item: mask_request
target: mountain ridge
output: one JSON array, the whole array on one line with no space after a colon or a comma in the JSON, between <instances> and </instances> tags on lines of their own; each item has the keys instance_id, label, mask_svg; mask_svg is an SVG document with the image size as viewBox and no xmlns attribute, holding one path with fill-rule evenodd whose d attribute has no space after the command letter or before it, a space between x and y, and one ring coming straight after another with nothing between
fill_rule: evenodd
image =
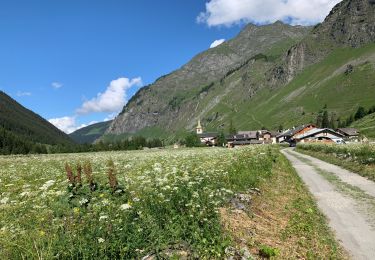
<instances>
[{"instance_id":1,"label":"mountain ridge","mask_svg":"<svg viewBox=\"0 0 375 260\"><path fill-rule=\"evenodd\" d=\"M195 56L192 60L178 70L160 78L155 83L140 90L127 104L122 112L114 121L105 134L111 134L134 133L146 127L151 127L157 125L173 129L173 123L168 119L178 118L181 106L185 101L209 90L214 82L227 76L227 74L239 68L243 63L247 62L263 51L268 51L277 43L283 46L289 46L301 39L312 29L310 27L292 26L277 22L273 24L262 26L248 25L240 32L239 36L214 48L208 50ZM147 101L147 107L143 106Z\"/></svg>"},{"instance_id":2,"label":"mountain ridge","mask_svg":"<svg viewBox=\"0 0 375 260\"><path fill-rule=\"evenodd\" d=\"M373 105L365 98L353 98L349 96L350 88L356 87L364 97L375 94L372 84L373 60L369 58L375 50L367 45L375 42L375 4L368 0L345 0L336 5L324 21L313 28L293 27L279 22L265 26L248 25L237 37L211 50L199 54L186 65L149 86L145 87L134 96L107 130L106 134L136 133L147 128L161 128L173 135L192 129L197 120L201 119L208 129L216 130L227 126L229 121L233 119L235 124L248 128L253 127L262 127L263 123L275 128L280 124L290 126L304 120L313 121L317 111L324 106L324 99L333 108L330 112L340 117L348 112L355 110L358 105ZM333 88L338 88L337 84L341 84L340 91L346 94L342 97L350 108L343 107L334 95L324 95L325 91L331 93ZM356 65L354 73L346 75L335 72L352 63ZM244 52L242 59L236 59L237 55L231 48ZM182 76L188 70L193 72L187 78ZM249 42L251 35L255 37L256 44ZM323 68L334 73L335 77L324 72ZM318 77L313 78L305 73L309 71ZM297 36L292 30L298 30L301 35ZM361 81L359 77L366 77L367 81ZM297 37L285 37L289 33ZM229 61L235 59L235 64ZM326 96L332 98L327 101ZM271 33L268 28L274 29Z\"/></svg>"}]
</instances>

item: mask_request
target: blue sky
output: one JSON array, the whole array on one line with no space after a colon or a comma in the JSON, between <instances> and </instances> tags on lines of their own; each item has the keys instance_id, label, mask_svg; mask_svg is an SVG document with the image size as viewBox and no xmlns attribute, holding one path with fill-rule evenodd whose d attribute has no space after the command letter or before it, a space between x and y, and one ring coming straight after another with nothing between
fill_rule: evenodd
<instances>
[{"instance_id":1,"label":"blue sky","mask_svg":"<svg viewBox=\"0 0 375 260\"><path fill-rule=\"evenodd\" d=\"M215 40L233 38L247 22L268 23L277 20L287 20L291 23L311 24L323 19L319 16L303 18L303 14L280 13L276 15L261 17L253 4L254 0L202 0L186 1L164 0L140 0L134 1L120 0L0 0L0 89L13 97L23 105L47 119L56 119L52 122L62 129L69 132L83 124L87 124L93 121L101 121L118 112L119 108L108 103L106 99L117 95L117 101L125 103L141 86L152 83L155 79L180 67L201 51L207 50ZM335 0L314 0L331 4L322 11L328 13ZM249 9L238 13L238 7L245 4ZM266 0L268 1L285 2L284 0ZM275 3L269 3L269 9ZM318 4L323 7L323 3Z\"/></svg>"}]
</instances>

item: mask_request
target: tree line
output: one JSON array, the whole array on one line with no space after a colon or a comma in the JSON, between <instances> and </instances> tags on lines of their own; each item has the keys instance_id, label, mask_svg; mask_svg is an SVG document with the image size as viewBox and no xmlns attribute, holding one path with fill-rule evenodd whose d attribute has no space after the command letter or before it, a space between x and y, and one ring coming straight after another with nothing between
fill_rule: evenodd
<instances>
[{"instance_id":1,"label":"tree line","mask_svg":"<svg viewBox=\"0 0 375 260\"><path fill-rule=\"evenodd\" d=\"M375 105L370 108L367 111L364 107L360 106L359 106L356 112L345 119L339 118L341 117L336 117L336 114L332 112L333 113L328 113L327 105L325 105L322 110L320 110L317 116L316 122L316 126L322 128L340 128L349 127L353 122L357 121L370 114L375 113Z\"/></svg>"},{"instance_id":2,"label":"tree line","mask_svg":"<svg viewBox=\"0 0 375 260\"><path fill-rule=\"evenodd\" d=\"M1 127L0 128L0 155L23 154L44 154L67 153L99 152L104 151L138 150L146 148L164 147L164 142L158 138L148 139L140 136L127 138L122 140L109 142L100 141L94 144L58 144L56 145L42 144L29 141L22 136L17 135Z\"/></svg>"}]
</instances>

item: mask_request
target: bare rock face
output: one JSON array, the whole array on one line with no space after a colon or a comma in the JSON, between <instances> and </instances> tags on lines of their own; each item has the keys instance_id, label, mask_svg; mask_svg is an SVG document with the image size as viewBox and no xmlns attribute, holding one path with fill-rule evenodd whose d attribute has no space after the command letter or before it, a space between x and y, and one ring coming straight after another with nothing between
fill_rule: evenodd
<instances>
[{"instance_id":1,"label":"bare rock face","mask_svg":"<svg viewBox=\"0 0 375 260\"><path fill-rule=\"evenodd\" d=\"M375 0L345 0L335 6L329 15L321 26L318 26L314 32L317 38L327 36L336 43L353 47L359 47L365 44L375 41Z\"/></svg>"},{"instance_id":2,"label":"bare rock face","mask_svg":"<svg viewBox=\"0 0 375 260\"><path fill-rule=\"evenodd\" d=\"M333 48L340 47L360 47L364 45L375 41L375 0L344 0L335 6L322 24L317 25L305 39L291 48L286 54L284 58L284 62L280 65L274 67L270 73L269 80L270 85L276 87L284 85L288 83L301 71L306 67L310 65L318 62L325 58Z\"/></svg>"}]
</instances>

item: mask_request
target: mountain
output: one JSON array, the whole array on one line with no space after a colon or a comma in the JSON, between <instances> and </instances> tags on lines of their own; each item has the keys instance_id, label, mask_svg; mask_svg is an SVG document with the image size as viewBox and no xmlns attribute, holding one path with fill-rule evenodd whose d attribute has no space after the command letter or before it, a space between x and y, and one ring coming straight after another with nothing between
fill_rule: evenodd
<instances>
[{"instance_id":1,"label":"mountain","mask_svg":"<svg viewBox=\"0 0 375 260\"><path fill-rule=\"evenodd\" d=\"M54 145L57 144L72 144L73 142L68 136L46 120L21 105L2 91L0 91L0 127L5 133L13 138L16 137L24 143L37 143Z\"/></svg>"},{"instance_id":2,"label":"mountain","mask_svg":"<svg viewBox=\"0 0 375 260\"><path fill-rule=\"evenodd\" d=\"M300 40L312 29L299 26L294 27L278 22L272 25L262 26L249 25L234 39L222 44L215 48L206 51L196 56L187 64L180 69L168 75L162 77L153 84L142 89L130 100L122 112L114 121L108 130L107 134L135 133L146 128L162 128L168 131L173 131L185 126L187 122L192 123L193 121L192 116L198 112L197 106L206 93L210 92L217 87L216 82L229 75L240 67L259 59L263 59L261 52L269 53L270 59L276 59L281 52Z\"/></svg>"},{"instance_id":3,"label":"mountain","mask_svg":"<svg viewBox=\"0 0 375 260\"><path fill-rule=\"evenodd\" d=\"M79 129L69 135L73 140L77 143L83 144L86 143L90 144L93 143L103 135L108 128L112 122L112 120L110 121L102 122L98 123Z\"/></svg>"},{"instance_id":4,"label":"mountain","mask_svg":"<svg viewBox=\"0 0 375 260\"><path fill-rule=\"evenodd\" d=\"M113 122L106 132L107 135L152 132L158 133L162 131L174 136L193 129L199 118L207 130L226 129L232 120L237 129L255 129L263 126L276 129L280 124L287 128L300 123L314 121L320 109L326 105L330 113L336 117L344 117L354 112L359 105L366 107L374 105L375 85L375 0L345 0L335 6L324 22L313 27L290 26L279 22L264 26L248 25L237 37L230 41L200 54L180 69L159 79L153 84L142 89L130 100L121 113Z\"/></svg>"}]
</instances>

